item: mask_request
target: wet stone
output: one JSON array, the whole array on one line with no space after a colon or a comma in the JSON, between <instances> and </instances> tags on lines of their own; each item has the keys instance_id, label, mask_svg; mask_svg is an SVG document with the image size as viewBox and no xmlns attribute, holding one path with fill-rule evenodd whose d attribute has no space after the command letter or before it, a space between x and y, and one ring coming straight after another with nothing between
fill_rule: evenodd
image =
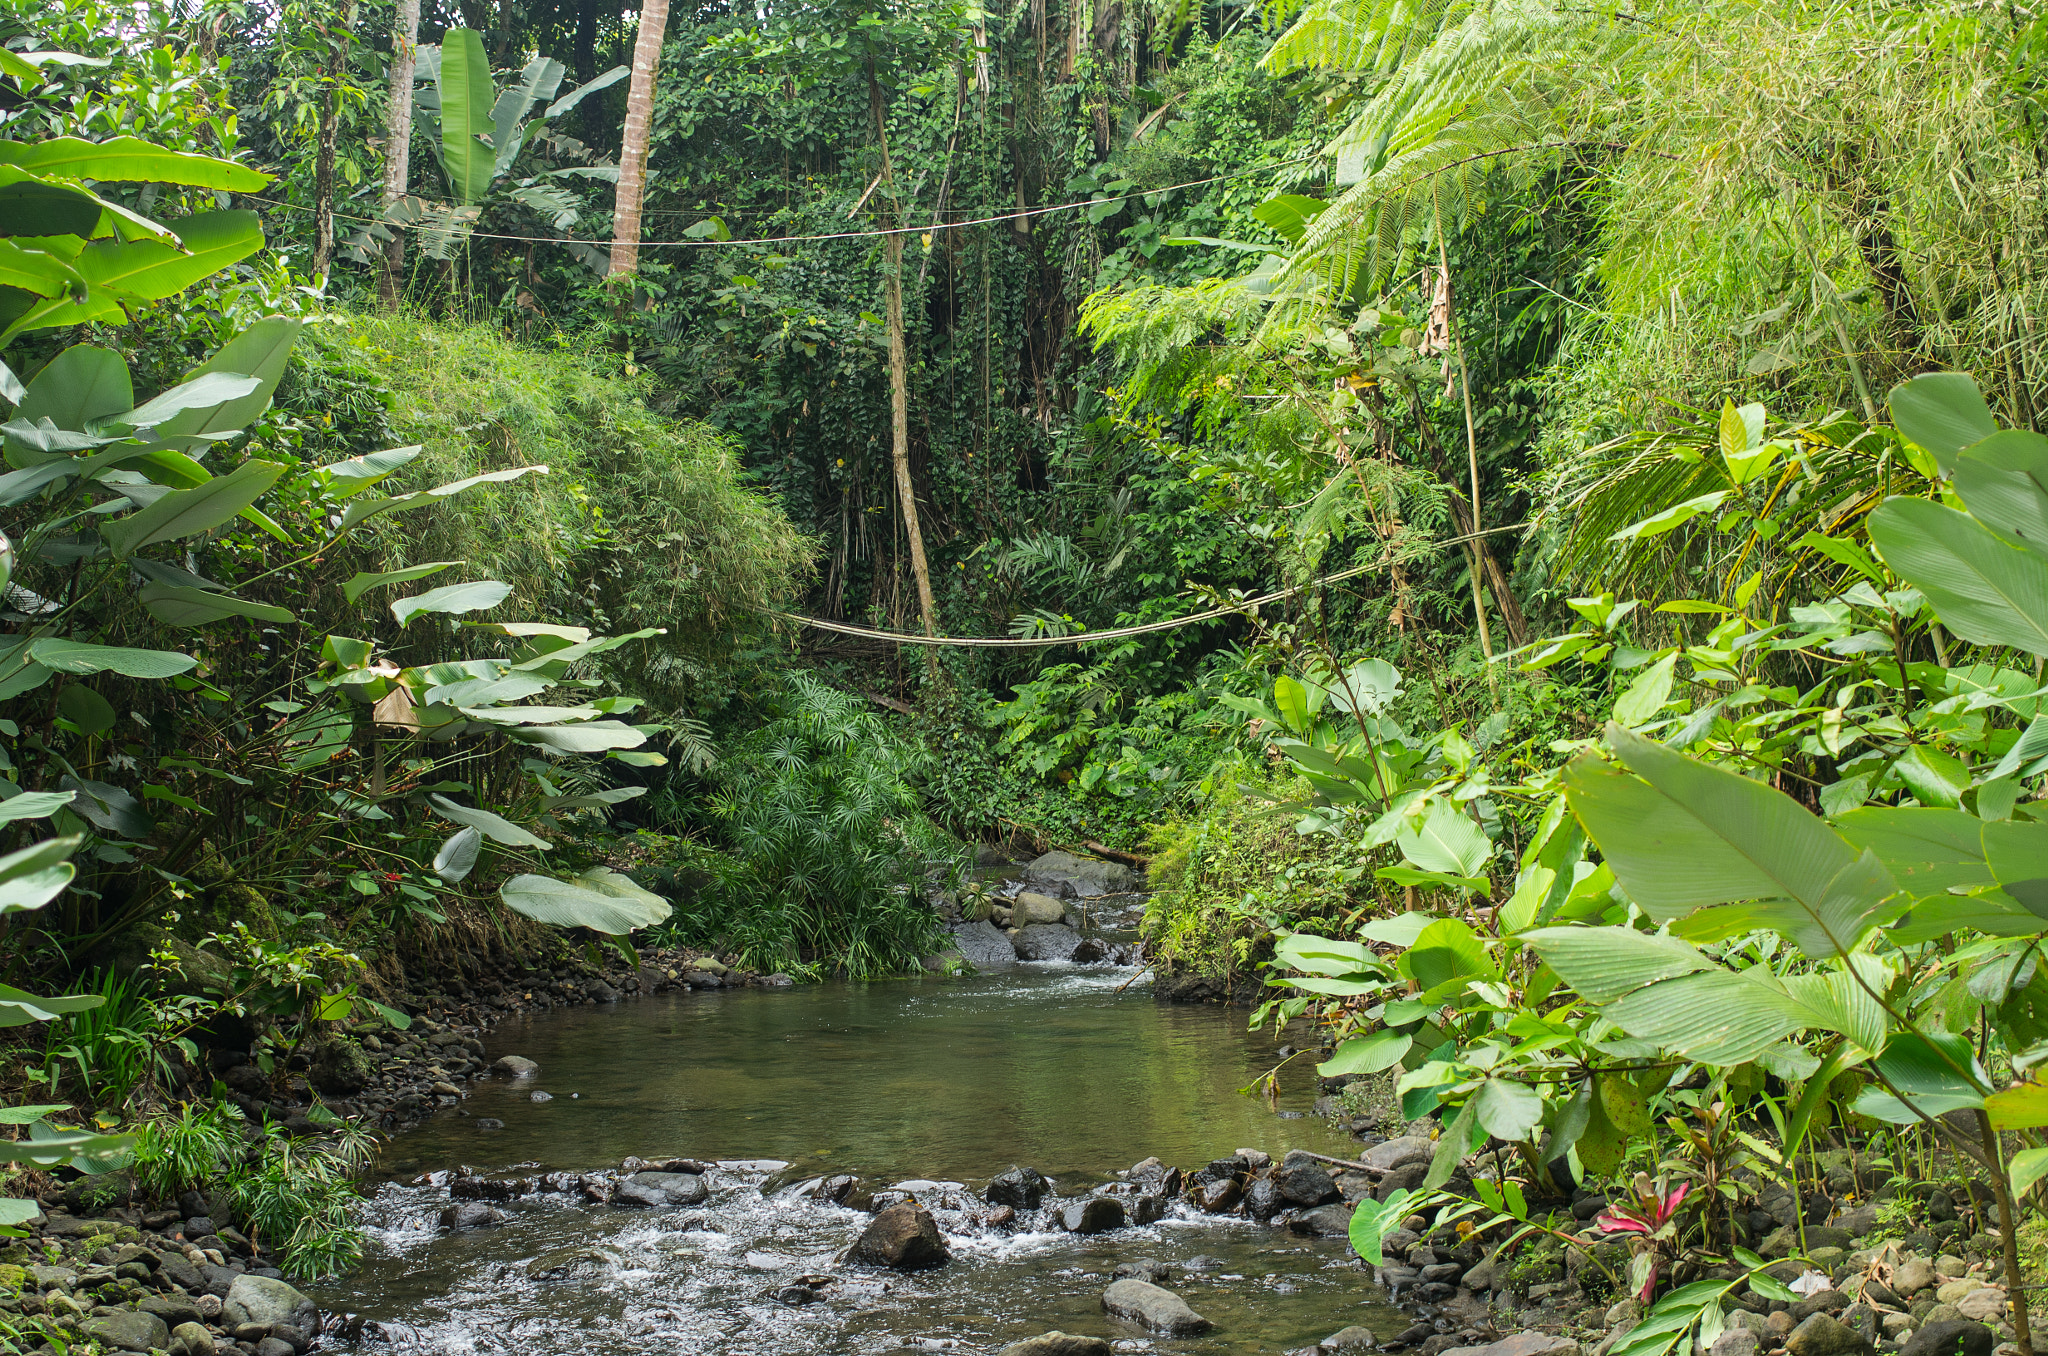
<instances>
[{"instance_id":1,"label":"wet stone","mask_svg":"<svg viewBox=\"0 0 2048 1356\"><path fill-rule=\"evenodd\" d=\"M1033 1168L1013 1166L1010 1170L992 1179L985 1190L984 1199L992 1205L1008 1206L1020 1210L1029 1210L1038 1208L1051 1185L1042 1174Z\"/></svg>"},{"instance_id":2,"label":"wet stone","mask_svg":"<svg viewBox=\"0 0 2048 1356\"><path fill-rule=\"evenodd\" d=\"M900 1270L926 1270L944 1265L950 1258L949 1251L928 1210L905 1201L888 1207L875 1216L852 1251L850 1260Z\"/></svg>"},{"instance_id":3,"label":"wet stone","mask_svg":"<svg viewBox=\"0 0 2048 1356\"><path fill-rule=\"evenodd\" d=\"M997 1356L1111 1356L1113 1349L1108 1341L1099 1337L1075 1335L1054 1331L1011 1344L1001 1349Z\"/></svg>"},{"instance_id":4,"label":"wet stone","mask_svg":"<svg viewBox=\"0 0 2048 1356\"><path fill-rule=\"evenodd\" d=\"M1103 1309L1113 1317L1134 1323L1158 1335L1170 1337L1194 1336L1209 1331L1213 1324L1195 1311L1177 1294L1144 1281L1127 1279L1115 1281L1103 1294Z\"/></svg>"},{"instance_id":5,"label":"wet stone","mask_svg":"<svg viewBox=\"0 0 2048 1356\"><path fill-rule=\"evenodd\" d=\"M1114 1198L1097 1196L1065 1207L1060 1213L1061 1227L1068 1232L1079 1234L1091 1234L1107 1232L1123 1227L1126 1221L1123 1204Z\"/></svg>"}]
</instances>

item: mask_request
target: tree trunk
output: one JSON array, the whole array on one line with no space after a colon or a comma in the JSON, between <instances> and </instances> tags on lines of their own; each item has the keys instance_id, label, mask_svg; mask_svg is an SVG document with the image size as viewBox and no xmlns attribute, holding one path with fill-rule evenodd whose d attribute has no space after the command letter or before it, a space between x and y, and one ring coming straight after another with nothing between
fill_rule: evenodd
<instances>
[{"instance_id":1,"label":"tree trunk","mask_svg":"<svg viewBox=\"0 0 2048 1356\"><path fill-rule=\"evenodd\" d=\"M381 203L386 216L405 194L408 183L420 0L397 0L390 74L390 97ZM399 306L405 254L404 232L394 228L382 254L379 296L386 311L395 311Z\"/></svg>"},{"instance_id":2,"label":"tree trunk","mask_svg":"<svg viewBox=\"0 0 2048 1356\"><path fill-rule=\"evenodd\" d=\"M616 278L636 273L641 233L641 217L652 110L658 66L668 13L668 0L644 0L634 46L615 205L614 235L608 276Z\"/></svg>"},{"instance_id":3,"label":"tree trunk","mask_svg":"<svg viewBox=\"0 0 2048 1356\"><path fill-rule=\"evenodd\" d=\"M314 275L324 275L329 268L335 243L334 208L334 181L338 112L338 84L344 78L357 8L355 0L350 0L344 9L338 26L327 29L329 53L324 73L321 112L318 129L315 172L316 243L312 263Z\"/></svg>"},{"instance_id":4,"label":"tree trunk","mask_svg":"<svg viewBox=\"0 0 2048 1356\"><path fill-rule=\"evenodd\" d=\"M573 64L578 84L586 83L597 75L595 53L597 21L596 0L578 0L573 45Z\"/></svg>"},{"instance_id":5,"label":"tree trunk","mask_svg":"<svg viewBox=\"0 0 2048 1356\"><path fill-rule=\"evenodd\" d=\"M936 636L935 610L910 467L907 426L907 354L902 311L902 235L893 232L883 237L885 322L889 347L893 475L900 502L920 604L922 624L927 635ZM883 214L885 228L900 226L900 206L897 200L886 134L886 111L872 62L868 66L871 109L882 162L881 180L888 205ZM931 649L927 656L932 677L938 677L937 652Z\"/></svg>"}]
</instances>

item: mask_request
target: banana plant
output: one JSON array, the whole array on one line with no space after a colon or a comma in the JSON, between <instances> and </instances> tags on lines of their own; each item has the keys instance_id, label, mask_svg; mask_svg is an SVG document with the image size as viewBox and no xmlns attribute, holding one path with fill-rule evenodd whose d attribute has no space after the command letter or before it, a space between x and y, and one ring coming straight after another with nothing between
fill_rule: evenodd
<instances>
[{"instance_id":1,"label":"banana plant","mask_svg":"<svg viewBox=\"0 0 2048 1356\"><path fill-rule=\"evenodd\" d=\"M439 46L420 46L414 115L430 142L449 195L446 204L404 197L387 213L388 224L374 224L348 242L363 257L371 241L389 241L392 226L421 226L424 252L434 259L448 259L471 232L494 195L535 212L556 231L567 232L579 219L581 203L562 186L571 178L617 182L618 166L602 161L575 139L546 130L549 122L574 109L583 99L626 78L630 68L620 65L557 97L567 67L553 58L535 57L501 90L496 88L480 34L453 28ZM545 139L559 158L575 162L512 177L522 151ZM601 271L606 256L594 247L565 241L579 258ZM546 106L538 116L528 117L540 105Z\"/></svg>"}]
</instances>

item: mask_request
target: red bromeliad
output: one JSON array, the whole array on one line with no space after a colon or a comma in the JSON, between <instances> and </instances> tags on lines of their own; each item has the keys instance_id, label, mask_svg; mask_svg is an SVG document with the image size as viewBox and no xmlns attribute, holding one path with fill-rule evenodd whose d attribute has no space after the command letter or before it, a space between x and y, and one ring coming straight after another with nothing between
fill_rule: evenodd
<instances>
[{"instance_id":1,"label":"red bromeliad","mask_svg":"<svg viewBox=\"0 0 2048 1356\"><path fill-rule=\"evenodd\" d=\"M1692 1185L1684 1182L1669 1189L1661 1175L1654 1183L1646 1174L1638 1173L1631 1186L1632 1201L1612 1204L1596 1216L1595 1223L1603 1234L1632 1234L1631 1245L1635 1255L1631 1267L1631 1281L1636 1284L1638 1300L1648 1303L1660 1271L1660 1251L1676 1251L1677 1227L1675 1218Z\"/></svg>"}]
</instances>

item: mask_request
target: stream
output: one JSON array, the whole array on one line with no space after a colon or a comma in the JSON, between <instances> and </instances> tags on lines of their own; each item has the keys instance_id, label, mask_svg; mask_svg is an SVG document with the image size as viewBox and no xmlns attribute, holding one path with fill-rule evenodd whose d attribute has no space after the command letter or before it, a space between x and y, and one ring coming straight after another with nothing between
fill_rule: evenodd
<instances>
[{"instance_id":1,"label":"stream","mask_svg":"<svg viewBox=\"0 0 2048 1356\"><path fill-rule=\"evenodd\" d=\"M1149 1155L1189 1170L1241 1148L1350 1155L1356 1142L1307 1113L1315 1088L1305 1060L1289 1066L1277 1108L1235 1092L1275 1062L1270 1035L1245 1032L1242 1011L1159 1005L1126 967L1032 963L967 979L673 993L505 1020L486 1037L490 1058L520 1054L541 1066L530 1078L484 1080L467 1100L388 1144L366 1212L370 1241L363 1267L312 1292L322 1309L368 1320L342 1350L564 1353L866 1353L917 1348L983 1352L1054 1328L1122 1340L1128 1350L1252 1353L1301 1348L1356 1323L1384 1336L1408 1325L1339 1241L1174 1208L1158 1223L1087 1236L1058 1232L1036 1211L1009 1228L984 1228L938 1211L953 1261L930 1273L881 1272L837 1261L871 1216L802 1196L790 1184L826 1173L855 1173L878 1189L906 1180L964 1186L967 1195L1016 1163L1044 1171L1059 1198L1079 1197ZM615 1168L628 1156L719 1161L705 1205L648 1209L587 1205L562 1194L503 1202L503 1224L451 1233L440 1226L447 1170L535 1173ZM1099 1299L1118 1263L1149 1258L1174 1269L1165 1283L1217 1326L1200 1339L1164 1340L1108 1319ZM564 1247L589 1249L564 1278L534 1279L527 1264ZM835 1276L812 1303L784 1302L798 1277Z\"/></svg>"}]
</instances>

